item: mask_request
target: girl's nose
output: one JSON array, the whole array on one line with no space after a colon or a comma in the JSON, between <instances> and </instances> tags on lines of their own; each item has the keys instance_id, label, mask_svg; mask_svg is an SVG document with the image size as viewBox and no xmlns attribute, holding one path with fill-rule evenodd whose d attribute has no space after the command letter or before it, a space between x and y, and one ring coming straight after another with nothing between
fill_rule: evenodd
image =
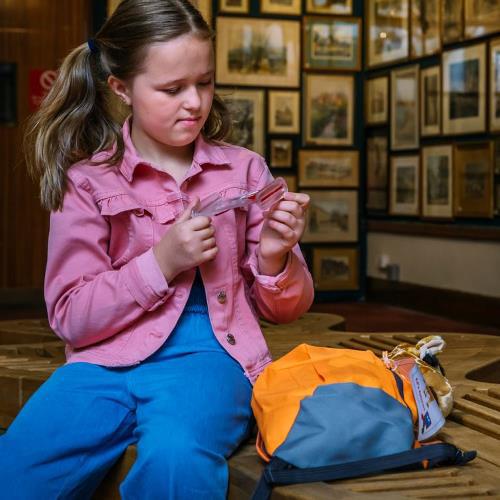
<instances>
[{"instance_id":1,"label":"girl's nose","mask_svg":"<svg viewBox=\"0 0 500 500\"><path fill-rule=\"evenodd\" d=\"M187 88L185 96L185 106L190 109L199 109L199 108L201 104L201 100L199 90L196 86L192 86Z\"/></svg>"}]
</instances>

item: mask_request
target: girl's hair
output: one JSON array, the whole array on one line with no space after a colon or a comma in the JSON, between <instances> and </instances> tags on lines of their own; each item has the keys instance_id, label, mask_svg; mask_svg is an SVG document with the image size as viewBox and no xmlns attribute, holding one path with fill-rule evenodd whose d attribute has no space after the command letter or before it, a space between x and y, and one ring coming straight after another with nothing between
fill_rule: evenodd
<instances>
[{"instance_id":1,"label":"girl's hair","mask_svg":"<svg viewBox=\"0 0 500 500\"><path fill-rule=\"evenodd\" d=\"M107 150L117 144L111 156L94 163L114 165L123 160L124 146L121 130L122 123L126 115L125 108L108 88L107 79L110 74L124 81L128 81L141 72L148 47L153 43L165 42L186 34L192 34L203 39L213 40L212 31L196 8L187 0L123 0L93 39L77 47L66 57L61 66L56 81L37 112L29 120L24 143L28 170L33 177L40 180L41 203L44 207L51 210L61 209L66 185L66 172L72 164L91 157L96 153ZM221 98L215 94L210 113L202 131L207 140L223 140L230 130L229 113Z\"/></svg>"}]
</instances>

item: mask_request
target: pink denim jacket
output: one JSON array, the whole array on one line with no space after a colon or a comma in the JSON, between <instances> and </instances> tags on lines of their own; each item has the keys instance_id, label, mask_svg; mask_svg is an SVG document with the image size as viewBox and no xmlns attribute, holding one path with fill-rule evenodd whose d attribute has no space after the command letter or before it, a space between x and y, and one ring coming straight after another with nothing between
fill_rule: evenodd
<instances>
[{"instance_id":1,"label":"pink denim jacket","mask_svg":"<svg viewBox=\"0 0 500 500\"><path fill-rule=\"evenodd\" d=\"M196 141L193 162L180 186L171 176L140 158L131 141L129 126L127 121L123 128L125 151L123 161L117 166L95 166L84 160L68 170L67 190L62 211L51 213L45 286L45 298L51 327L67 343L66 354L68 362L84 361L106 366L127 366L139 363L160 348L174 328L186 304L195 275L195 269L183 272L168 284L151 250L182 212L193 195L203 198L217 191L229 198L263 186L273 179L262 157L246 149L230 145L209 143L200 136ZM201 265L200 270L206 293L211 324L219 342L240 364L252 383L271 358L258 323L257 314L272 322L291 322L306 312L313 300L312 280L298 246L290 253L285 269L276 277L259 275L256 255L263 218L259 207L252 206L247 209L235 209L213 217L219 251L214 261ZM110 153L98 153L99 158Z\"/></svg>"}]
</instances>

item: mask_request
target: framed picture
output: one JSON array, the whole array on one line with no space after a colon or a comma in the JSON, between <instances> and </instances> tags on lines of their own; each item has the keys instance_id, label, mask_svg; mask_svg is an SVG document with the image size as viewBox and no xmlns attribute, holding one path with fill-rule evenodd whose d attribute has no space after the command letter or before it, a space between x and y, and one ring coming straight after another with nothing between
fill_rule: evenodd
<instances>
[{"instance_id":1,"label":"framed picture","mask_svg":"<svg viewBox=\"0 0 500 500\"><path fill-rule=\"evenodd\" d=\"M301 241L305 243L314 242L353 242L358 240L358 195L357 191L351 190L310 190L305 192L311 197L310 205L307 214L306 228Z\"/></svg>"},{"instance_id":2,"label":"framed picture","mask_svg":"<svg viewBox=\"0 0 500 500\"><path fill-rule=\"evenodd\" d=\"M441 42L440 19L441 11L440 6L441 0L422 0L411 2L411 46L410 53L413 58L435 54L441 50Z\"/></svg>"},{"instance_id":3,"label":"framed picture","mask_svg":"<svg viewBox=\"0 0 500 500\"><path fill-rule=\"evenodd\" d=\"M391 71L391 150L416 149L419 145L419 69L418 64Z\"/></svg>"},{"instance_id":4,"label":"framed picture","mask_svg":"<svg viewBox=\"0 0 500 500\"><path fill-rule=\"evenodd\" d=\"M367 183L367 189L387 189L388 154L388 141L386 136L375 136L371 137L368 137L366 143L366 161Z\"/></svg>"},{"instance_id":5,"label":"framed picture","mask_svg":"<svg viewBox=\"0 0 500 500\"><path fill-rule=\"evenodd\" d=\"M303 14L302 13L302 4L301 0L260 0L260 6L261 12L267 14L299 15Z\"/></svg>"},{"instance_id":6,"label":"framed picture","mask_svg":"<svg viewBox=\"0 0 500 500\"><path fill-rule=\"evenodd\" d=\"M500 1L496 0L465 0L465 38L473 38L500 31Z\"/></svg>"},{"instance_id":7,"label":"framed picture","mask_svg":"<svg viewBox=\"0 0 500 500\"><path fill-rule=\"evenodd\" d=\"M367 41L367 61L368 67L372 67L389 63L409 57L409 8L410 0L365 0L365 10L367 31L366 35Z\"/></svg>"},{"instance_id":8,"label":"framed picture","mask_svg":"<svg viewBox=\"0 0 500 500\"><path fill-rule=\"evenodd\" d=\"M422 216L432 218L451 218L453 215L453 185L452 181L453 175L453 147L449 145L422 147Z\"/></svg>"},{"instance_id":9,"label":"framed picture","mask_svg":"<svg viewBox=\"0 0 500 500\"><path fill-rule=\"evenodd\" d=\"M198 9L206 21L209 26L213 25L212 24L212 1L210 0L190 0Z\"/></svg>"},{"instance_id":10,"label":"framed picture","mask_svg":"<svg viewBox=\"0 0 500 500\"><path fill-rule=\"evenodd\" d=\"M388 118L388 95L389 79L386 75L381 77L369 79L365 81L365 100L366 104L365 113L365 120L367 125L373 125L386 123Z\"/></svg>"},{"instance_id":11,"label":"framed picture","mask_svg":"<svg viewBox=\"0 0 500 500\"><path fill-rule=\"evenodd\" d=\"M270 141L270 166L274 168L280 167L281 168L285 168L292 167L292 154L293 148L291 140L282 140L274 139Z\"/></svg>"},{"instance_id":12,"label":"framed picture","mask_svg":"<svg viewBox=\"0 0 500 500\"><path fill-rule=\"evenodd\" d=\"M297 177L294 175L280 175L286 182L288 187L288 191L293 192L297 192L298 187L297 186Z\"/></svg>"},{"instance_id":13,"label":"framed picture","mask_svg":"<svg viewBox=\"0 0 500 500\"><path fill-rule=\"evenodd\" d=\"M407 156L393 156L391 159L391 169L389 205L389 210L391 215L400 215L415 216L419 215L420 199L420 194L419 155L409 155Z\"/></svg>"},{"instance_id":14,"label":"framed picture","mask_svg":"<svg viewBox=\"0 0 500 500\"><path fill-rule=\"evenodd\" d=\"M420 132L422 136L439 135L441 130L441 66L433 66L420 70L420 83L421 87L420 91L421 99L420 122L421 127Z\"/></svg>"},{"instance_id":15,"label":"framed picture","mask_svg":"<svg viewBox=\"0 0 500 500\"><path fill-rule=\"evenodd\" d=\"M490 41L490 85L489 90L490 94L489 103L489 123L491 131L500 131L500 37Z\"/></svg>"},{"instance_id":16,"label":"framed picture","mask_svg":"<svg viewBox=\"0 0 500 500\"><path fill-rule=\"evenodd\" d=\"M315 290L322 291L353 290L359 289L358 276L358 250L354 248L313 248L313 278Z\"/></svg>"},{"instance_id":17,"label":"framed picture","mask_svg":"<svg viewBox=\"0 0 500 500\"><path fill-rule=\"evenodd\" d=\"M319 14L331 14L352 15L353 9L352 4L352 0L306 0L306 11L310 13Z\"/></svg>"},{"instance_id":18,"label":"framed picture","mask_svg":"<svg viewBox=\"0 0 500 500\"><path fill-rule=\"evenodd\" d=\"M443 74L442 84L443 128L443 134L461 134L485 131L486 125L486 44L481 44L465 47L443 52L442 60Z\"/></svg>"},{"instance_id":19,"label":"framed picture","mask_svg":"<svg viewBox=\"0 0 500 500\"><path fill-rule=\"evenodd\" d=\"M454 152L454 166L455 170L454 181L454 215L458 217L493 217L493 144L489 141L455 145Z\"/></svg>"},{"instance_id":20,"label":"framed picture","mask_svg":"<svg viewBox=\"0 0 500 500\"><path fill-rule=\"evenodd\" d=\"M217 93L224 101L228 107L231 115L233 128L230 136L227 140L228 142L248 148L262 155L265 155L264 128L264 90L235 90L217 89Z\"/></svg>"},{"instance_id":21,"label":"framed picture","mask_svg":"<svg viewBox=\"0 0 500 500\"><path fill-rule=\"evenodd\" d=\"M278 91L270 90L268 93L268 132L273 133L290 133L292 134L300 132L300 93L297 91Z\"/></svg>"},{"instance_id":22,"label":"framed picture","mask_svg":"<svg viewBox=\"0 0 500 500\"><path fill-rule=\"evenodd\" d=\"M240 13L245 14L249 12L249 0L219 0L219 11L225 13Z\"/></svg>"},{"instance_id":23,"label":"framed picture","mask_svg":"<svg viewBox=\"0 0 500 500\"><path fill-rule=\"evenodd\" d=\"M349 18L318 16L304 16L303 21L303 69L320 70L346 70L355 71L361 69L361 18Z\"/></svg>"},{"instance_id":24,"label":"framed picture","mask_svg":"<svg viewBox=\"0 0 500 500\"><path fill-rule=\"evenodd\" d=\"M441 28L442 44L450 44L459 41L463 38L464 30L463 10L464 10L463 0L441 0Z\"/></svg>"},{"instance_id":25,"label":"framed picture","mask_svg":"<svg viewBox=\"0 0 500 500\"><path fill-rule=\"evenodd\" d=\"M352 76L306 74L304 78L305 95L303 100L304 138L304 144L325 145L332 146L343 145L348 146L353 144L354 108L354 77Z\"/></svg>"},{"instance_id":26,"label":"framed picture","mask_svg":"<svg viewBox=\"0 0 500 500\"><path fill-rule=\"evenodd\" d=\"M366 204L366 208L368 212L387 212L387 189L368 189L367 192Z\"/></svg>"},{"instance_id":27,"label":"framed picture","mask_svg":"<svg viewBox=\"0 0 500 500\"><path fill-rule=\"evenodd\" d=\"M232 17L226 17L218 16L216 24L216 57L217 61L216 70L216 80L218 84L252 85L260 86L264 84L269 87L298 87L300 80L300 22L291 20Z\"/></svg>"},{"instance_id":28,"label":"framed picture","mask_svg":"<svg viewBox=\"0 0 500 500\"><path fill-rule=\"evenodd\" d=\"M359 187L359 151L320 150L299 150L299 185L302 187Z\"/></svg>"}]
</instances>

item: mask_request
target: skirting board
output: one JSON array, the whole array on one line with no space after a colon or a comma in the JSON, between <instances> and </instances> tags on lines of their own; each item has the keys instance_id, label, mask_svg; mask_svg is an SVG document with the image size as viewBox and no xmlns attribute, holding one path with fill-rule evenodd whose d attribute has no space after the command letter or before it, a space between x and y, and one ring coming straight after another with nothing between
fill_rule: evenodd
<instances>
[{"instance_id":1,"label":"skirting board","mask_svg":"<svg viewBox=\"0 0 500 500\"><path fill-rule=\"evenodd\" d=\"M450 318L459 321L500 328L500 298L490 297L450 290L368 277L367 282L367 300L385 303Z\"/></svg>"}]
</instances>

